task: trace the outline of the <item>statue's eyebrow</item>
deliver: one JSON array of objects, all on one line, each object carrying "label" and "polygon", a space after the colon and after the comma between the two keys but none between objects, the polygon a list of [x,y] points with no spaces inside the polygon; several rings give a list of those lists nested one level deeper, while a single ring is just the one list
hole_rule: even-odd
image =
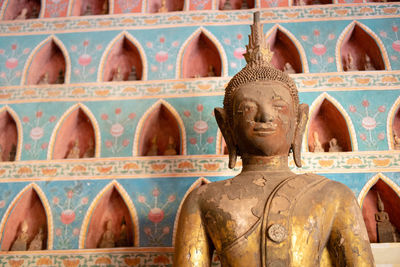
[{"label": "statue's eyebrow", "polygon": [[244,97],[241,102],[246,101],[257,102],[257,99],[250,97]]}]

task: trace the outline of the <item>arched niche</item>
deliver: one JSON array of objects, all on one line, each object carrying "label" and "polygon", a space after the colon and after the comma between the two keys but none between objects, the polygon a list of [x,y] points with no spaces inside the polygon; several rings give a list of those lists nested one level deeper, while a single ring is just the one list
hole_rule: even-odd
[{"label": "arched niche", "polygon": [[190,193],[194,190],[204,185],[211,183],[209,180],[204,177],[200,177],[192,184],[186,192],[183,198],[182,199],[178,209],[176,215],[174,223],[173,237],[172,242],[172,246],[175,246],[176,233],[178,225],[179,218],[182,206],[185,200]]},{"label": "arched niche", "polygon": [[324,98],[321,102],[313,107],[309,120],[307,135],[308,150],[312,152],[317,152],[314,147],[315,141],[314,137],[318,134],[318,138],[325,152],[329,152],[329,143],[334,137],[337,141],[337,144],[341,147],[343,152],[352,151],[352,145],[349,128],[345,119],[341,112],[338,109],[328,98]]},{"label": "arched niche", "polygon": [[143,156],[155,156],[170,155],[174,154],[166,152],[175,150],[176,155],[181,155],[183,150],[181,139],[181,133],[178,121],[172,112],[162,101],[155,106],[147,113],[143,119],[143,123],[138,142],[138,155]]},{"label": "arched niche", "polygon": [[65,83],[66,65],[66,58],[57,42],[52,38],[50,38],[42,44],[31,57],[31,62],[27,70],[26,78],[25,83],[29,85],[61,84]]},{"label": "arched niche", "polygon": [[221,77],[223,72],[222,67],[222,58],[220,53],[215,43],[208,37],[206,33],[201,30],[199,30],[188,40],[183,52],[181,67],[181,77],[184,78],[212,77]]},{"label": "arched niche", "polygon": [[184,0],[150,0],[146,3],[148,3],[148,12],[151,13],[161,13],[177,11],[182,11],[184,8]]},{"label": "arched niche", "polygon": [[288,74],[295,73],[302,73],[303,71],[302,62],[299,51],[294,43],[288,35],[282,30],[278,27],[276,27],[267,34],[267,40],[270,46],[271,51],[273,52],[273,56],[271,61],[274,66],[279,69],[288,73]]},{"label": "arched niche", "polygon": [[316,5],[334,4],[333,0],[293,0],[293,5],[296,6]]},{"label": "arched niche", "polygon": [[8,109],[4,108],[0,110],[0,161],[14,161],[16,160],[18,145],[18,128],[16,122],[13,117],[10,113]]},{"label": "arched niche", "polygon": [[400,198],[396,193],[386,182],[379,178],[374,185],[370,188],[368,192],[365,196],[362,205],[362,212],[370,241],[372,243],[378,243],[377,232],[377,224],[375,219],[375,215],[378,211],[378,200],[377,195],[378,193],[384,205],[384,211],[388,213],[390,222],[397,230],[398,233],[400,229]]},{"label": "arched niche", "polygon": [[15,1],[9,0],[4,13],[3,20],[15,20],[34,19],[39,17],[41,8],[41,0],[23,0]]},{"label": "arched niche", "polygon": [[109,0],[74,0],[71,15],[74,16],[81,16],[100,15],[109,14],[110,7],[110,3]]},{"label": "arched niche", "polygon": [[368,32],[358,23],[354,23],[346,28],[339,41],[340,49],[340,56],[339,54],[340,61],[338,65],[340,71],[356,71],[385,70],[385,63],[383,53],[378,45],[376,40],[370,35],[372,34]]},{"label": "arched niche", "polygon": [[53,144],[53,152],[49,159],[65,159],[88,158],[94,157],[98,155],[98,146],[93,123],[90,117],[82,107],[78,105],[67,111],[57,126],[52,138],[51,144]]},{"label": "arched niche", "polygon": [[25,220],[28,227],[26,232],[27,240],[26,244],[27,244],[26,250],[28,250],[30,244],[35,237],[39,232],[41,228],[43,235],[42,242],[42,246],[41,250],[49,249],[50,247],[48,243],[48,221],[45,209],[40,197],[34,186],[28,186],[20,193],[9,207],[8,214],[3,230],[3,236],[1,240],[1,251],[7,251],[11,250],[15,241],[22,232],[22,226]]},{"label": "arched niche", "polygon": [[108,53],[104,58],[104,69],[100,72],[103,76],[101,78],[102,81],[122,81],[135,80],[133,77],[136,76],[136,80],[142,80],[143,72],[143,67],[142,58],[137,47],[135,45],[131,39],[132,38],[128,35],[123,34],[117,37],[113,42],[111,47]]},{"label": "arched niche", "polygon": [[400,98],[399,96],[391,108],[388,114],[387,125],[387,132],[389,145],[389,149],[398,150],[400,150]]},{"label": "arched niche", "polygon": [[233,10],[246,9],[250,9],[255,7],[255,1],[253,0],[219,0],[218,3],[218,9],[221,10]]},{"label": "arched niche", "polygon": [[[99,248],[103,235],[106,230],[107,221],[111,221],[111,230],[114,236],[115,247],[130,247],[135,245],[135,228],[130,211],[125,201],[116,185],[113,184],[104,189],[95,200],[91,207],[94,211],[90,214],[89,223],[86,231],[86,237],[84,243],[84,248]],[[125,227],[125,231],[121,229]]]}]

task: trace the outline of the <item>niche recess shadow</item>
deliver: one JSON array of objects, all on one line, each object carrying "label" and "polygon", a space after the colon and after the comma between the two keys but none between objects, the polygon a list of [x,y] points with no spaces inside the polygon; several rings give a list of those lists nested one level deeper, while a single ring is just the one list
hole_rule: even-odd
[{"label": "niche recess shadow", "polygon": [[[39,0],[25,0],[13,1],[9,0],[9,1],[4,14],[3,20],[27,19],[31,19],[38,18],[40,13],[41,5],[41,1]],[[25,18],[23,18],[23,14],[25,11],[22,9],[26,9],[26,13]]]},{"label": "niche recess shadow", "polygon": [[218,9],[221,10],[230,10],[249,9],[254,8],[254,0],[219,0],[219,4]]},{"label": "niche recess shadow", "polygon": [[[139,143],[139,156],[145,156],[151,153],[153,143],[155,143],[157,147],[157,155],[164,155],[164,152],[167,150],[170,139],[172,137],[175,144],[175,150],[178,156],[181,154],[181,136],[178,122],[174,116],[163,103],[161,103],[155,107],[144,121],[143,127],[140,134]],[[153,141],[156,139],[156,142]]]},{"label": "niche recess shadow", "polygon": [[309,151],[314,151],[314,132],[318,132],[319,140],[326,153],[329,151],[329,142],[332,138],[336,138],[338,144],[344,152],[347,151],[352,151],[351,141],[348,127],[345,119],[338,109],[329,100],[325,98],[319,106],[315,109],[314,113],[310,116],[310,120],[308,132],[308,147]]},{"label": "niche recess shadow", "polygon": [[[365,66],[369,57],[370,62],[375,70],[385,70],[385,66],[381,51],[375,40],[360,26],[356,23],[354,23],[354,27],[351,29],[349,31],[343,40],[340,49],[340,54],[342,66],[342,71],[365,70]],[[348,66],[353,65],[353,69]],[[352,60],[348,59],[351,55]],[[350,61],[354,62],[351,64],[348,62]]]},{"label": "niche recess shadow", "polygon": [[136,70],[136,76],[137,80],[141,80],[143,70],[143,66],[141,57],[137,48],[126,36],[124,36],[117,40],[106,58],[103,74],[103,81],[112,81],[114,76],[115,76],[119,69],[122,80],[125,81],[129,79],[129,76],[132,70],[132,66],[134,66]]},{"label": "niche recess shadow", "polygon": [[[182,78],[189,78],[206,77],[215,76],[220,77],[222,72],[222,65],[221,56],[216,46],[207,36],[207,35],[200,31],[197,35],[192,38],[185,49],[183,56],[182,63]],[[197,64],[193,64],[194,61]]]},{"label": "niche recess shadow", "polygon": [[109,14],[109,0],[74,0],[73,7],[71,14],[73,16],[81,16],[98,15]]},{"label": "niche recess shadow", "polygon": [[64,55],[59,47],[53,39],[49,39],[41,48],[37,50],[36,54],[32,57],[32,62],[29,67],[26,80],[26,84],[30,85],[43,84],[60,84],[64,83],[65,79],[66,61]]},{"label": "niche recess shadow", "polygon": [[46,213],[43,204],[40,199],[36,191],[32,186],[23,193],[19,200],[17,200],[12,208],[3,231],[3,236],[1,246],[1,251],[9,251],[21,231],[21,227],[24,220],[27,222],[28,228],[27,232],[29,237],[27,242],[29,244],[42,227],[43,231],[43,240],[42,249],[47,249],[47,231],[48,229]]},{"label": "niche recess shadow", "polygon": [[[165,0],[165,4],[168,11],[169,12],[178,11],[182,11],[184,7],[184,0]],[[162,6],[162,1],[164,0],[149,0],[148,3],[148,12],[151,13],[159,13]]]},{"label": "niche recess shadow", "polygon": [[271,34],[268,39],[268,43],[270,44],[270,48],[273,52],[272,63],[275,67],[283,71],[284,67],[287,62],[291,65],[296,73],[301,73],[303,72],[302,68],[302,64],[299,52],[292,40],[283,32],[277,27]]},{"label": "niche recess shadow", "polygon": [[379,192],[380,197],[384,205],[384,211],[388,213],[390,221],[395,228],[399,231],[400,227],[400,199],[394,190],[387,184],[381,179],[378,179],[374,186],[371,187],[364,199],[362,206],[362,212],[370,241],[372,243],[378,242],[377,237],[377,228],[376,224],[375,215],[378,211],[377,204],[377,192]]},{"label": "niche recess shadow", "polygon": [[1,161],[15,161],[16,156],[16,152],[18,145],[18,134],[16,122],[7,110],[5,110],[0,113],[0,144],[1,148],[0,153]]},{"label": "niche recess shadow", "polygon": [[133,246],[134,242],[134,225],[132,221],[132,217],[127,206],[120,193],[114,185],[110,189],[105,192],[97,204],[91,216],[87,232],[87,236],[85,242],[85,248],[97,248],[101,240],[103,234],[106,229],[106,224],[108,220],[112,220],[112,230],[114,235],[115,247],[120,246],[118,241],[120,237],[121,227],[124,221],[126,228],[126,244],[123,246]]},{"label": "niche recess shadow", "polygon": [[79,158],[87,158],[94,157],[96,144],[95,141],[96,140],[94,132],[94,128],[89,118],[81,108],[77,107],[65,118],[57,133],[56,139],[54,144],[53,159],[57,159],[72,158],[71,151],[76,143],[78,141],[79,154]]},{"label": "niche recess shadow", "polygon": [[331,0],[293,0],[293,5],[296,6],[314,5],[318,5],[333,4],[333,1]]}]

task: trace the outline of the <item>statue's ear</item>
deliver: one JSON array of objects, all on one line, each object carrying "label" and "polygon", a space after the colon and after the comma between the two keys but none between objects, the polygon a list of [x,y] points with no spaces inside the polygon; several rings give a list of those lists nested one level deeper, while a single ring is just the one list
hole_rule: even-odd
[{"label": "statue's ear", "polygon": [[294,161],[297,167],[301,167],[301,152],[302,140],[306,125],[308,117],[308,114],[309,108],[307,104],[300,104],[298,108],[298,112],[297,125],[292,145],[292,148]]},{"label": "statue's ear", "polygon": [[224,138],[228,149],[229,155],[229,168],[234,168],[236,163],[237,157],[237,153],[231,129],[228,121],[228,117],[225,110],[222,108],[215,108],[214,110],[215,118]]}]

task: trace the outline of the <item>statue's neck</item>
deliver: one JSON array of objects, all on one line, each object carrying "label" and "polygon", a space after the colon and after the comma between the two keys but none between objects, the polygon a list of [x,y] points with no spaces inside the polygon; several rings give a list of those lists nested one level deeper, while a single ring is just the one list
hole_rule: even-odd
[{"label": "statue's neck", "polygon": [[243,167],[242,172],[252,171],[273,172],[290,172],[288,165],[288,156],[281,155],[275,156],[262,156],[246,155],[242,155],[242,161]]}]

